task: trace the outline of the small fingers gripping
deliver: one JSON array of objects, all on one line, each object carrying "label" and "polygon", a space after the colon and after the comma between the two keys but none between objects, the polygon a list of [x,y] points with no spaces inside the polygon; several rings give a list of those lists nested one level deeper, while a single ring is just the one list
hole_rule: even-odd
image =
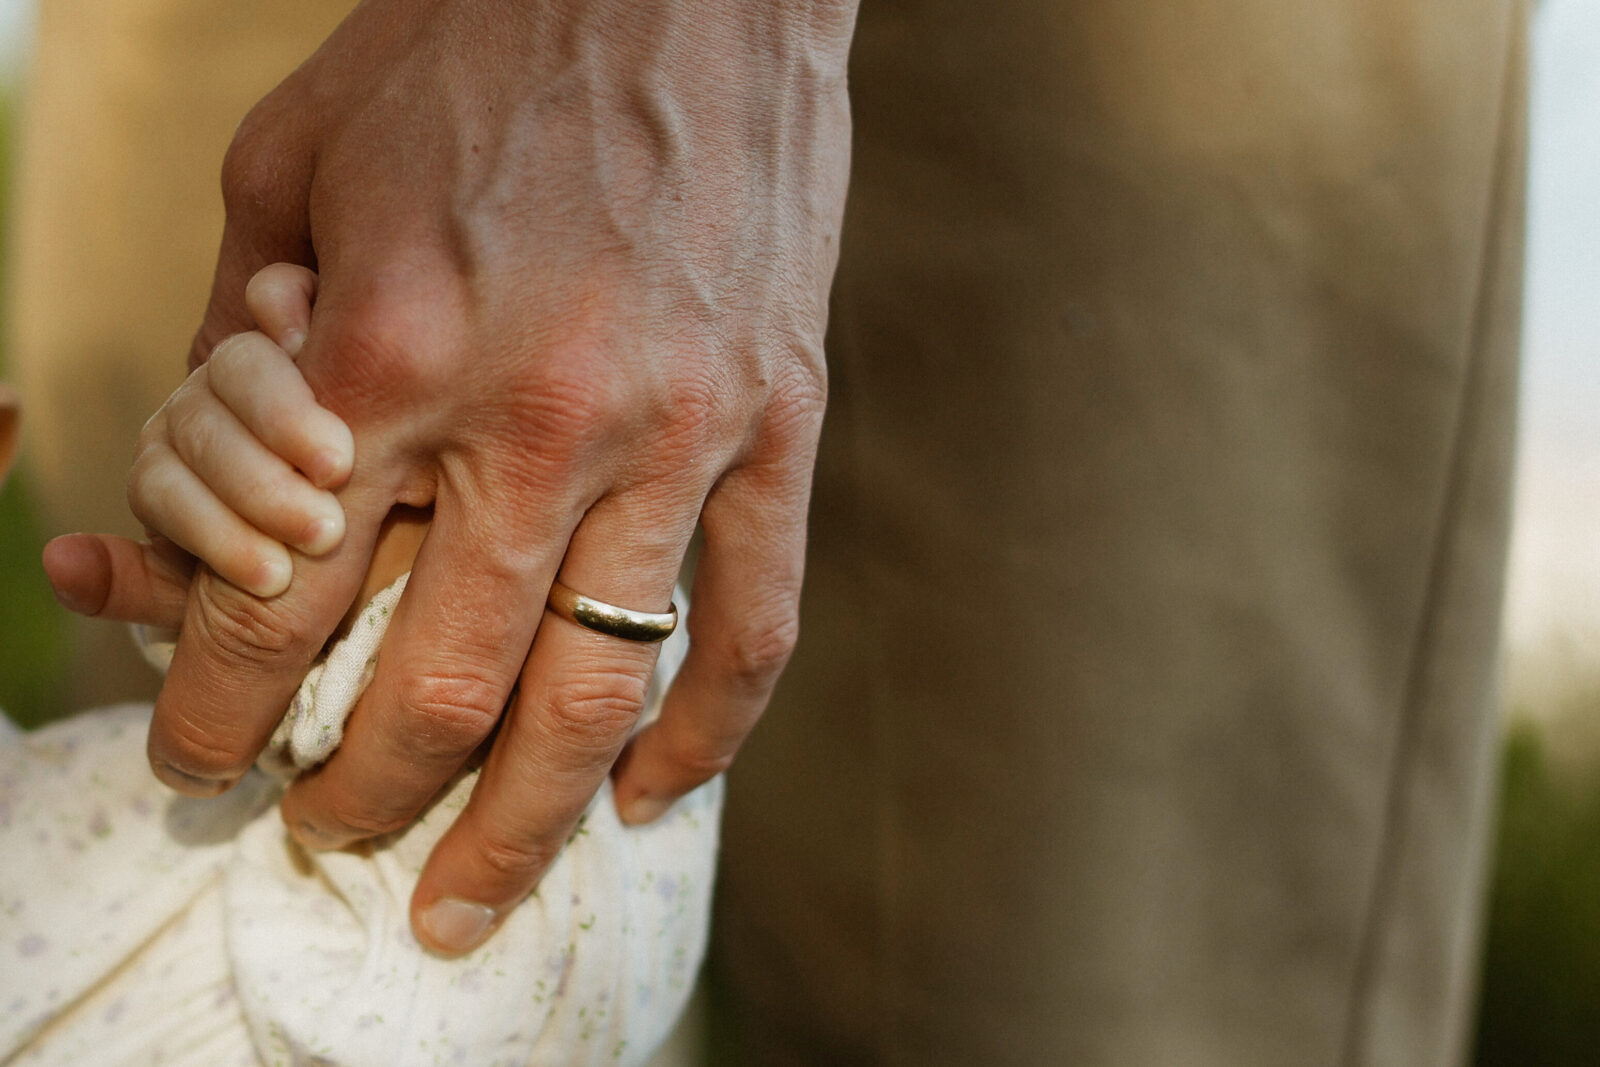
[{"label": "small fingers gripping", "polygon": [[165,421],[166,441],[173,453],[220,501],[259,532],[315,557],[335,548],[343,534],[343,513],[335,496],[314,486],[274,449],[265,444],[231,408],[215,385],[229,376],[247,376],[260,407],[272,404],[306,387],[281,351],[257,333],[232,337],[205,367],[194,372],[195,388],[179,391],[168,405]]},{"label": "small fingers gripping", "polygon": [[312,304],[316,295],[317,275],[307,268],[289,263],[276,263],[264,267],[252,277],[245,290],[246,305],[258,328],[280,346],[291,358],[298,356],[310,328]]},{"label": "small fingers gripping", "polygon": [[347,481],[353,465],[353,439],[347,426],[317,402],[282,341],[299,347],[309,327],[315,276],[303,268],[280,264],[263,269],[250,283],[248,305],[268,332],[239,333],[219,344],[207,362],[195,370],[145,428],[129,483],[129,503],[141,520],[201,559],[228,581],[256,595],[270,598],[286,588],[294,570],[288,546],[314,557],[329,552],[344,539],[344,512],[328,488]]},{"label": "small fingers gripping", "polygon": [[285,546],[256,529],[221,499],[166,441],[142,442],[128,481],[128,503],[135,516],[149,529],[157,532],[210,566],[228,582],[259,597],[274,597],[288,587],[294,565]]},{"label": "small fingers gripping", "polygon": [[[147,752],[157,778],[190,795],[212,795],[228,788],[254,762],[321,648],[355,599],[373,555],[384,515],[394,503],[392,487],[375,478],[343,485],[339,499],[316,487],[296,466],[328,446],[326,427],[337,431],[332,450],[344,458],[322,473],[325,481],[340,481],[351,474],[349,435],[343,423],[316,405],[296,363],[266,333],[254,332],[229,338],[188,382],[194,409],[175,403],[147,430],[144,448],[156,473],[148,479],[158,491],[168,478],[166,515],[190,524],[191,550],[204,537],[240,530],[277,551],[286,550],[247,521],[283,525],[285,537],[296,529],[288,519],[316,520],[315,503],[330,502],[345,525],[338,551],[292,557],[292,575],[275,594],[237,586],[223,563],[195,550],[211,567],[198,568],[189,589],[178,646],[152,718]],[[135,472],[133,499],[147,480]],[[274,445],[295,456],[293,463],[276,453]],[[305,342],[309,351],[319,343],[315,333]],[[287,296],[304,302],[306,288]],[[199,521],[208,508],[212,520]]]},{"label": "small fingers gripping", "polygon": [[316,488],[330,489],[343,484],[349,477],[353,466],[354,450],[352,434],[342,420],[316,402],[313,392],[286,351],[262,333],[245,333],[229,339],[218,347],[205,369],[210,373],[205,382],[214,396],[261,445],[304,474]]}]

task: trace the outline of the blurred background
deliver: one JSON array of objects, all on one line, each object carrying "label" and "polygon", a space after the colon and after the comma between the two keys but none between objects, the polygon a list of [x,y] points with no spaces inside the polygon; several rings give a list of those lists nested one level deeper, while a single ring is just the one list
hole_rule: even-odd
[{"label": "blurred background", "polygon": [[[1590,1064],[1600,1058],[1600,864],[1600,550],[1600,184],[1600,5],[1590,0],[1543,0],[1535,24],[1532,131],[1522,418],[1504,669],[1505,761],[1500,838],[1484,963],[1476,1062],[1487,1065]],[[31,506],[29,456],[0,498],[0,705],[23,724],[38,724],[84,702],[82,689],[63,676],[68,642],[82,639],[54,603],[37,564],[44,523]],[[4,251],[14,236],[5,203],[17,147],[17,107],[25,83],[33,21],[32,0],[0,0],[0,287],[13,285]],[[0,378],[5,376],[4,340],[12,324],[0,322]]]}]

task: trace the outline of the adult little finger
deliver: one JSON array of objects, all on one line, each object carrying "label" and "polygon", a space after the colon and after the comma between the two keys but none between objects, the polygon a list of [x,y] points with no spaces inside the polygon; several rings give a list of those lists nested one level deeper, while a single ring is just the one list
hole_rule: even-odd
[{"label": "adult little finger", "polygon": [[667,810],[674,801],[726,769],[763,712],[798,638],[799,598],[804,565],[805,521],[810,478],[809,467],[769,465],[740,468],[726,475],[706,503],[701,520],[705,540],[696,569],[690,651],[665,700],[660,717],[632,740],[614,771],[616,805],[621,818],[629,824],[649,823]]}]

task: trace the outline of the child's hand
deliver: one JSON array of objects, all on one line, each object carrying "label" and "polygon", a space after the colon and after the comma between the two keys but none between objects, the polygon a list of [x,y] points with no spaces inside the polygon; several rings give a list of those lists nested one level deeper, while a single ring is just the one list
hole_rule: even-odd
[{"label": "child's hand", "polygon": [[347,480],[353,461],[353,440],[345,423],[318,405],[293,362],[309,326],[315,275],[303,268],[279,263],[261,270],[250,282],[245,297],[261,331],[232,337],[186,380],[143,430],[129,482],[129,503],[152,535],[149,545],[107,535],[76,534],[56,539],[45,549],[44,564],[61,603],[81,613],[175,628],[180,620],[196,556],[228,581],[259,596],[274,596],[288,585],[293,567],[286,543],[311,556],[331,551],[344,536],[343,511],[329,489]]},{"label": "child's hand", "polygon": [[220,344],[206,364],[195,370],[143,429],[128,485],[130,507],[143,523],[204,562],[226,580],[260,597],[275,596],[289,585],[293,565],[286,545],[313,556],[331,551],[344,538],[344,512],[329,489],[348,479],[353,461],[353,440],[344,422],[318,405],[293,361],[309,327],[315,276],[303,268],[280,264],[265,268],[250,281],[245,297],[261,331],[237,335]]}]

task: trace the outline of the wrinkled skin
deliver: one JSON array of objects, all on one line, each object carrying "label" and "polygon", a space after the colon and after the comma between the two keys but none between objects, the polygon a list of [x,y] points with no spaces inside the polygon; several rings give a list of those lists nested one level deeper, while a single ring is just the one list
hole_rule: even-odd
[{"label": "wrinkled skin", "polygon": [[[297,361],[320,402],[351,426],[356,465],[338,495],[347,519],[343,544],[321,558],[296,554],[288,591],[260,600],[201,570],[191,587],[179,653],[158,702],[148,750],[159,776],[198,795],[226,789],[252,762],[308,665],[357,593],[383,518],[396,503],[433,507],[435,517],[372,684],[337,755],[287,793],[282,809],[294,835],[313,848],[336,847],[407,824],[498,725],[472,804],[437,848],[413,898],[413,923],[424,942],[445,953],[470,949],[531,889],[608,772],[624,818],[641,823],[726,766],[760,713],[796,639],[806,506],[826,390],[822,339],[847,177],[849,125],[844,69],[854,3],[560,0],[528,6],[478,0],[369,0],[243,122],[223,168],[227,221],[214,290],[191,360],[251,324],[241,298],[248,278],[269,261],[299,262],[320,272],[316,318]],[[624,607],[663,610],[696,523],[705,533],[693,594],[692,652],[658,723],[623,749],[640,707],[655,649],[587,631],[542,611],[551,579]],[[443,897],[480,906],[429,909]]]}]

